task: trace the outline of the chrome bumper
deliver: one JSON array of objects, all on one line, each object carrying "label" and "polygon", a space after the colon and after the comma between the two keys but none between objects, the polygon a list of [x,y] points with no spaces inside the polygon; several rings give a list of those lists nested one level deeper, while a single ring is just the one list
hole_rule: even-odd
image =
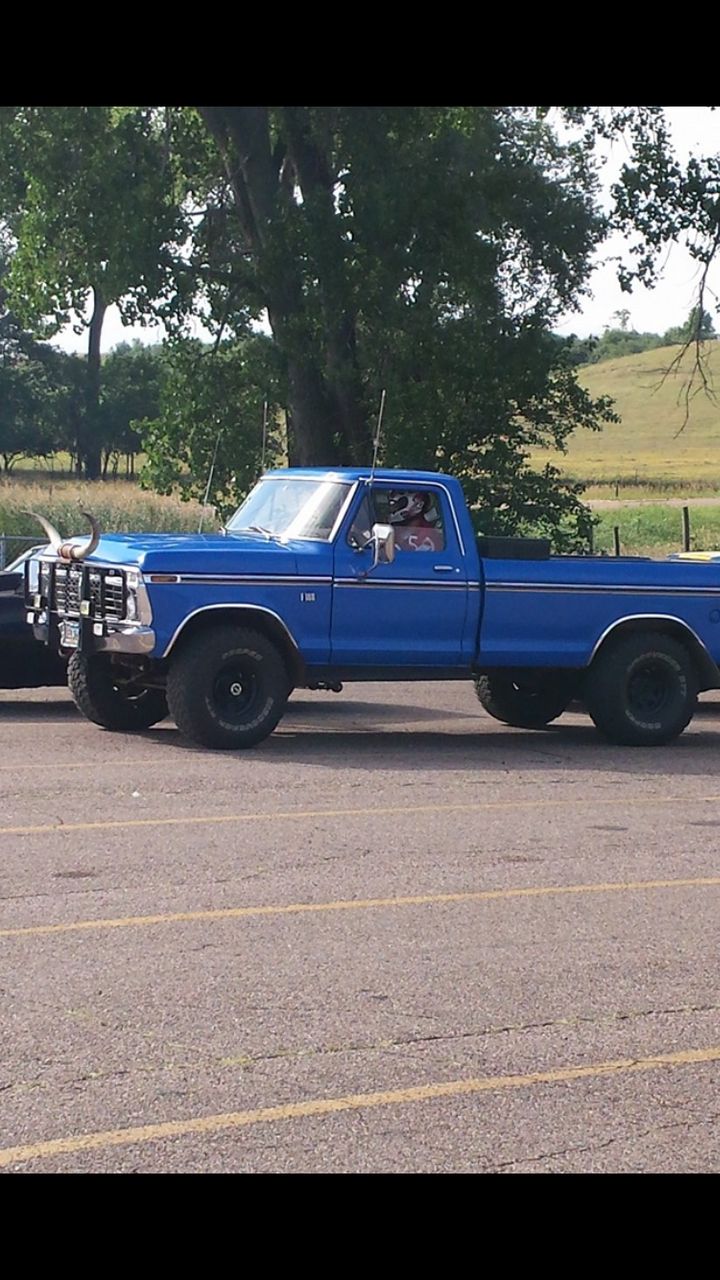
[{"label": "chrome bumper", "polygon": [[107,626],[106,635],[94,637],[96,651],[119,653],[124,653],[147,656],[153,651],[156,641],[156,635],[152,628],[144,626],[129,627],[121,625],[115,627]]},{"label": "chrome bumper", "polygon": [[[94,623],[88,619],[81,619],[81,642],[77,647],[87,653],[101,652],[127,654],[137,656],[149,656],[153,652],[156,642],[156,633],[152,627],[141,625],[130,625],[126,623]],[[59,646],[59,621],[56,615],[51,615],[52,623],[46,611],[31,611],[26,614],[27,622],[32,625],[35,638],[47,644],[52,642],[54,647]]]}]

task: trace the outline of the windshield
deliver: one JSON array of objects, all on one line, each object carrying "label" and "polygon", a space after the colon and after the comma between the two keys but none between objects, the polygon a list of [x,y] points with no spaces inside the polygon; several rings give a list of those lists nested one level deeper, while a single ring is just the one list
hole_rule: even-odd
[{"label": "windshield", "polygon": [[287,479],[267,479],[258,483],[226,526],[229,533],[249,530],[284,539],[301,538],[328,540],[331,534],[351,486],[337,481],[299,478]]}]

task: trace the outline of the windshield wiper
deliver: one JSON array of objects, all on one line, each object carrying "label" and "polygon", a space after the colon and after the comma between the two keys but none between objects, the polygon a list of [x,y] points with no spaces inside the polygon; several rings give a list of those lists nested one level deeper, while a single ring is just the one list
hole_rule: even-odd
[{"label": "windshield wiper", "polygon": [[247,531],[259,532],[265,535],[268,540],[279,540],[279,535],[262,526],[254,524],[246,527]]}]

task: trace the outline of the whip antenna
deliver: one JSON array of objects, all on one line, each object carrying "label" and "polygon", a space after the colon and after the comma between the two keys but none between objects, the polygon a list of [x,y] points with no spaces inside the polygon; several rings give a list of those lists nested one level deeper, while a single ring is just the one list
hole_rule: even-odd
[{"label": "whip antenna", "polygon": [[268,402],[266,398],[263,407],[263,419],[262,442],[261,465],[261,475],[265,469],[265,462],[267,439],[268,411]]},{"label": "whip antenna", "polygon": [[202,511],[200,517],[198,529],[198,534],[202,533],[203,524],[214,472],[222,430],[222,427],[218,433],[216,441],[211,465],[204,497]]},{"label": "whip antenna", "polygon": [[372,466],[370,479],[372,480],[376,467],[378,453],[381,436],[382,423],[386,398],[386,390],[382,389],[381,398],[375,437],[373,442],[374,446]]}]

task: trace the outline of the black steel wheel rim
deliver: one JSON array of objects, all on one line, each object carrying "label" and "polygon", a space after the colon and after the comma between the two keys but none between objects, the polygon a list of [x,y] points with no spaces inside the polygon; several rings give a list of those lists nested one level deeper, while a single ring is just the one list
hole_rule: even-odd
[{"label": "black steel wheel rim", "polygon": [[639,715],[656,715],[667,707],[673,695],[674,685],[672,674],[666,665],[658,661],[648,660],[638,665],[633,671],[628,682],[627,696],[630,710]]},{"label": "black steel wheel rim", "polygon": [[244,721],[253,707],[258,697],[258,684],[255,672],[240,662],[234,661],[222,667],[216,674],[213,681],[212,692],[213,701],[223,719],[240,723]]}]

